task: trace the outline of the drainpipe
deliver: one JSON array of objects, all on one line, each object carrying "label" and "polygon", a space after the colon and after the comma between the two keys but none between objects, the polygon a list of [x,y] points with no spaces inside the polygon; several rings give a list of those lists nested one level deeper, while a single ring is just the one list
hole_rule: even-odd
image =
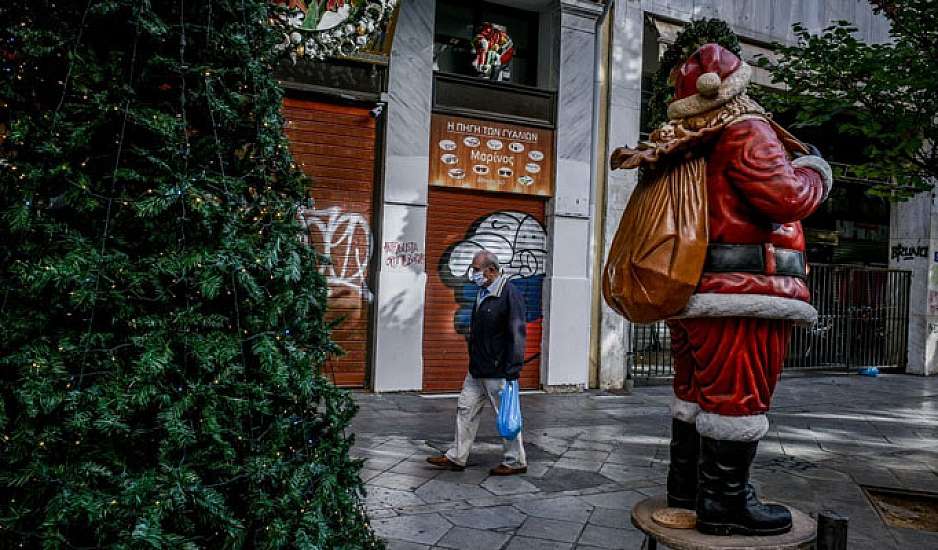
[{"label": "drainpipe", "polygon": [[614,0],[608,0],[600,17],[597,21],[597,26],[594,58],[597,62],[594,77],[594,90],[592,121],[592,144],[591,180],[590,205],[593,213],[590,218],[591,228],[591,242],[589,260],[592,289],[589,355],[589,373],[588,388],[599,388],[599,370],[601,366],[601,349],[602,299],[601,286],[605,247],[605,223],[607,171],[606,166],[609,72],[609,57]]}]

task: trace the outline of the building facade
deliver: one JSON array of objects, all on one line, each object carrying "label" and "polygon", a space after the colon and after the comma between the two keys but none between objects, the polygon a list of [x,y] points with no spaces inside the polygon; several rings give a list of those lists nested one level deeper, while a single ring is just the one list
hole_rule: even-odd
[{"label": "building facade", "polygon": [[[608,156],[615,147],[638,142],[644,132],[642,110],[659,54],[687,20],[708,17],[722,18],[741,36],[744,58],[771,54],[771,43],[792,41],[791,24],[798,22],[816,32],[839,18],[854,21],[865,40],[882,41],[888,38],[886,21],[874,16],[868,4],[851,0],[807,1],[671,1],[509,0],[462,2],[455,0],[401,0],[380,49],[351,58],[281,68],[288,95],[284,109],[295,156],[315,182],[302,217],[312,240],[333,260],[324,268],[332,289],[330,304],[339,323],[334,336],[347,354],[330,361],[325,370],[341,385],[380,391],[450,392],[459,390],[467,368],[465,333],[474,292],[464,274],[474,251],[492,249],[527,298],[528,345],[521,383],[525,388],[558,391],[627,387],[626,364],[631,327],[604,304],[600,291],[602,263],[636,180],[634,173],[608,171]],[[836,215],[818,226],[819,235],[830,225],[860,251],[885,266],[887,249],[900,236],[915,240],[909,246],[928,246],[928,264],[914,268],[912,305],[938,291],[938,267],[931,282],[929,267],[938,264],[938,239],[929,225],[900,227],[887,205],[871,205],[870,213],[852,220]],[[483,79],[476,66],[492,58],[479,57],[474,36],[487,22],[495,24],[488,42],[510,39],[514,57],[504,72],[495,63]],[[931,372],[924,350],[934,324],[938,336],[938,298],[933,317],[929,305],[912,314],[909,347],[923,349],[921,363],[910,355],[910,372]],[[768,75],[757,71],[756,83],[771,85]],[[897,208],[927,209],[917,202]]]}]

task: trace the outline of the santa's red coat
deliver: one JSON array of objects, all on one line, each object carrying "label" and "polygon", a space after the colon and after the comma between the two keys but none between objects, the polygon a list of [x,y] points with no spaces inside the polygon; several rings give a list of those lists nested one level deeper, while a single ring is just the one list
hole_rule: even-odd
[{"label": "santa's red coat", "polygon": [[[765,120],[750,119],[730,125],[724,129],[707,157],[707,182],[710,243],[741,244],[757,244],[805,252],[805,240],[800,221],[810,215],[826,197],[825,181],[820,173],[811,168],[793,166],[774,130]],[[803,301],[809,301],[809,293],[804,280],[795,277],[752,273],[710,273],[704,272],[698,287],[698,293],[775,296]],[[772,271],[772,262],[768,261],[767,270]]]},{"label": "santa's red coat", "polygon": [[[803,321],[815,310],[805,303],[810,297],[805,281],[796,277],[774,274],[773,254],[766,254],[766,273],[704,273],[683,320],[670,321],[675,372],[674,391],[679,400],[697,403],[703,411],[723,416],[745,416],[767,412],[786,355],[791,321]],[[830,184],[820,172],[808,167],[793,165],[773,128],[763,119],[748,119],[725,128],[707,155],[707,183],[710,244],[762,245],[769,253],[775,248],[805,252],[805,240],[800,221],[812,213],[825,199]],[[824,163],[814,156],[813,165]]]}]

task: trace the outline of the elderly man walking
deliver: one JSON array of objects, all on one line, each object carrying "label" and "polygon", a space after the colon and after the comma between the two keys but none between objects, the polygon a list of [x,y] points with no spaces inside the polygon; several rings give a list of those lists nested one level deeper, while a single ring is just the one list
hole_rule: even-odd
[{"label": "elderly man walking", "polygon": [[[472,314],[468,341],[470,361],[469,370],[457,403],[456,431],[454,445],[443,455],[429,457],[427,461],[437,467],[459,471],[464,470],[479,424],[486,399],[498,411],[500,392],[507,382],[518,378],[523,365],[526,334],[525,305],[523,295],[510,284],[508,277],[501,272],[497,256],[487,251],[481,251],[474,256],[468,275],[470,280],[480,288]],[[490,470],[490,474],[504,476],[525,473],[527,469],[521,433],[513,440],[504,439],[504,458],[502,464]]]}]

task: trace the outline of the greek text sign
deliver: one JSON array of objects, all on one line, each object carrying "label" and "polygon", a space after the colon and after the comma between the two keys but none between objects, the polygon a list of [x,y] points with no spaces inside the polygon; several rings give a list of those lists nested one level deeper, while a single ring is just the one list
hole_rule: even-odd
[{"label": "greek text sign", "polygon": [[553,158],[554,136],[551,130],[437,114],[433,114],[431,127],[430,162],[430,185],[544,196],[553,196]]}]

